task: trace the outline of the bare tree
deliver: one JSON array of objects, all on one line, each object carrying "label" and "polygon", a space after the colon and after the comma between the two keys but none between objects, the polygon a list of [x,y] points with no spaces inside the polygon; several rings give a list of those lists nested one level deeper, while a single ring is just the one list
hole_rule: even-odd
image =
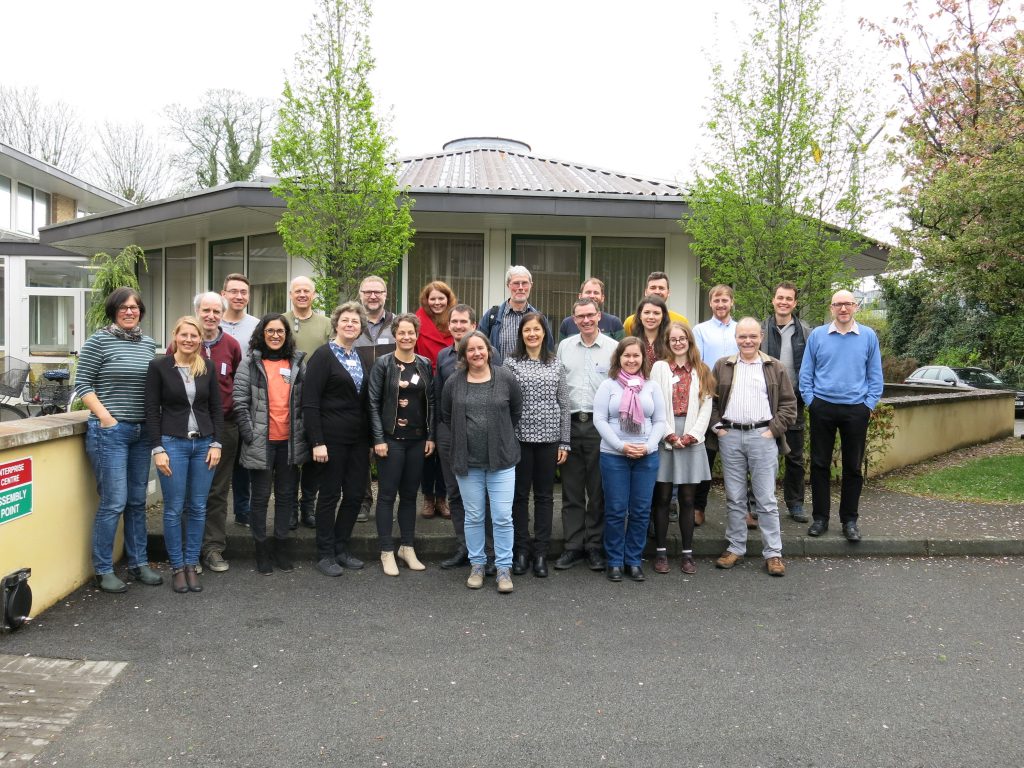
[{"label": "bare tree", "polygon": [[86,155],[86,135],[82,125],[72,107],[63,101],[42,103],[36,87],[19,88],[0,85],[0,140],[39,159],[73,173],[82,165]]},{"label": "bare tree", "polygon": [[184,150],[171,157],[171,164],[181,173],[183,185],[187,188],[206,188],[233,181],[247,181],[253,179],[266,149],[264,136],[269,129],[272,112],[271,104],[267,99],[249,97],[238,91],[227,89],[216,89],[205,92],[201,105],[196,110],[177,104],[169,106],[165,112],[171,123],[170,135],[184,146]]},{"label": "bare tree", "polygon": [[98,131],[99,147],[92,164],[94,177],[100,186],[135,203],[142,203],[159,197],[165,185],[166,160],[162,146],[148,134],[142,123],[137,122],[133,125],[105,122]]}]

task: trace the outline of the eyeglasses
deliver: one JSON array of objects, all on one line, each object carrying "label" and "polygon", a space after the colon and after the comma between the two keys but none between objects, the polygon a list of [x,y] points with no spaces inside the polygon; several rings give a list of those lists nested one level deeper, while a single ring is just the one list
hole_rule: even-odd
[{"label": "eyeglasses", "polygon": [[140,312],[139,306],[135,305],[121,305],[116,309],[120,312],[126,314],[134,314]]},{"label": "eyeglasses", "polygon": [[676,337],[674,338],[670,338],[669,341],[670,344],[675,345],[686,343],[689,341],[686,337]]},{"label": "eyeglasses", "polygon": [[287,332],[283,329],[265,329],[264,334],[267,336],[271,336],[275,337],[280,336],[285,336]]},{"label": "eyeglasses", "polygon": [[362,290],[361,288],[360,292],[361,294],[371,296],[382,296],[386,294],[386,290]]},{"label": "eyeglasses", "polygon": [[241,296],[248,295],[249,291],[248,289],[228,289],[223,292],[229,295],[236,296],[236,295]]},{"label": "eyeglasses", "polygon": [[523,288],[528,287],[532,284],[528,281],[514,281],[509,283],[509,287],[519,288]]},{"label": "eyeglasses", "polygon": [[831,308],[838,309],[851,308],[857,305],[855,302],[835,302],[831,304]]},{"label": "eyeglasses", "polygon": [[590,312],[592,313],[574,315],[574,319],[578,321],[581,320],[585,321],[595,319],[598,315],[598,313]]}]

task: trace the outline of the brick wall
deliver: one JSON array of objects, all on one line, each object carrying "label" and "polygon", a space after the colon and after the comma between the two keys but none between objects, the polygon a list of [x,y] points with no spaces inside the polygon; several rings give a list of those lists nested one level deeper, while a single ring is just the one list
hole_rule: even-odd
[{"label": "brick wall", "polygon": [[50,224],[54,224],[76,219],[76,200],[54,193],[51,196],[52,203],[51,210],[51,219]]}]

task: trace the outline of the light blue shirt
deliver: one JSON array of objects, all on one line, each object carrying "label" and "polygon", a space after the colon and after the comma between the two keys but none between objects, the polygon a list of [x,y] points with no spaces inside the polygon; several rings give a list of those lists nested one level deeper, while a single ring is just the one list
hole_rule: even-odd
[{"label": "light blue shirt", "polygon": [[872,329],[854,322],[852,330],[844,334],[839,332],[834,323],[813,329],[807,340],[800,371],[800,389],[803,400],[809,406],[816,397],[833,404],[853,405],[863,403],[873,410],[882,396],[883,382],[880,349],[876,334]]},{"label": "light blue shirt", "polygon": [[703,361],[709,368],[713,368],[716,362],[721,358],[739,353],[735,337],[737,321],[730,316],[728,324],[723,323],[716,318],[712,318],[699,324],[693,328],[695,340]]}]

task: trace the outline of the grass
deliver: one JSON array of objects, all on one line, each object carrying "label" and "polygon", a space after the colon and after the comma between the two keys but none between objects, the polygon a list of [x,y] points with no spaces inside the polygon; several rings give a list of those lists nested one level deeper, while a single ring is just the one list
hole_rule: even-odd
[{"label": "grass", "polygon": [[1024,503],[1024,454],[998,455],[975,459],[961,464],[904,476],[889,477],[883,484],[893,490],[930,497],[964,501],[1011,503]]}]

